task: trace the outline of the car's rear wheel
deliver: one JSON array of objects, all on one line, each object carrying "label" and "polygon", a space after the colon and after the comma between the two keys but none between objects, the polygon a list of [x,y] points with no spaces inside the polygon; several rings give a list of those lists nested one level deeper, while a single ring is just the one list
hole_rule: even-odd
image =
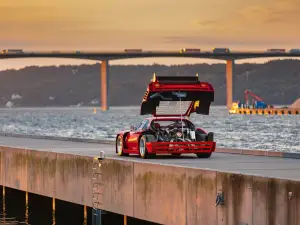
[{"label": "car's rear wheel", "polygon": [[148,158],[153,157],[156,155],[154,154],[149,154],[147,149],[146,144],[147,141],[145,136],[141,136],[139,140],[139,153],[140,157],[144,159]]},{"label": "car's rear wheel", "polygon": [[196,154],[198,158],[210,158],[212,154],[211,152],[209,153],[198,153]]},{"label": "car's rear wheel", "polygon": [[117,137],[116,144],[116,151],[119,156],[126,156],[130,155],[128,153],[124,153],[123,143],[123,139],[120,135]]}]

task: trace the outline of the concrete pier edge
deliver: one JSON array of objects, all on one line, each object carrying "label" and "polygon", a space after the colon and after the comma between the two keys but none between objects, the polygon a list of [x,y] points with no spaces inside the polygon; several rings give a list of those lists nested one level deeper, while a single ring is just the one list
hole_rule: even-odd
[{"label": "concrete pier edge", "polygon": [[[261,156],[272,157],[289,158],[296,159],[300,159],[300,153],[289,152],[275,151],[261,150],[241,149],[221,148],[217,148],[215,152],[222,153],[237,154],[244,155]],[[6,133],[0,132],[0,136],[25,138],[52,140],[68,141],[77,142],[95,143],[112,145],[116,142],[112,140],[105,140],[86,138],[69,137],[47,136],[36,135],[30,134],[10,133]]]}]

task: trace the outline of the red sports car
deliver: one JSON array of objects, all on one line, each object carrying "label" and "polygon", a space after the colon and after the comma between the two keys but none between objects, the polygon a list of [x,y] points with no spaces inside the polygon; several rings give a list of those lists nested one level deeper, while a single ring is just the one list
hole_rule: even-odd
[{"label": "red sports car", "polygon": [[216,147],[216,143],[213,140],[213,133],[208,133],[201,129],[196,127],[188,118],[191,113],[209,115],[210,104],[214,101],[214,88],[208,83],[199,81],[197,77],[157,77],[154,75],[152,82],[149,84],[141,106],[141,115],[153,114],[153,117],[144,119],[137,127],[131,126],[130,130],[123,131],[117,134],[116,141],[116,153],[120,156],[126,156],[130,154],[138,154],[142,158],[146,158],[160,154],[170,154],[178,156],[182,154],[192,153],[197,155],[200,158],[209,158]]}]

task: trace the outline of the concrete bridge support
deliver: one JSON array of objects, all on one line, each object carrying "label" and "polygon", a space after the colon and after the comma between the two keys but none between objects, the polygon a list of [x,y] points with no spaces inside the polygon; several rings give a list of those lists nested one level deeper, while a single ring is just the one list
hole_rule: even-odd
[{"label": "concrete bridge support", "polygon": [[100,73],[100,77],[101,97],[100,95],[101,103],[101,107],[102,111],[106,111],[109,109],[108,96],[109,78],[109,61],[107,60],[103,60],[101,63]]},{"label": "concrete bridge support", "polygon": [[226,67],[226,104],[228,109],[230,109],[232,105],[233,99],[235,97],[234,94],[234,76],[233,78],[234,70],[234,65],[235,63],[233,59],[229,59],[231,60],[227,60]]}]

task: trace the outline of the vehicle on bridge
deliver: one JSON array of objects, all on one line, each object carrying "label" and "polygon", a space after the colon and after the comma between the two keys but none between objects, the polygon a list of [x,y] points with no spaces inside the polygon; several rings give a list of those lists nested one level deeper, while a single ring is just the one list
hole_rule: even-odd
[{"label": "vehicle on bridge", "polygon": [[290,53],[300,53],[300,49],[292,49],[291,48]]},{"label": "vehicle on bridge", "polygon": [[180,50],[180,53],[200,53],[201,51],[201,49],[194,49],[188,48],[184,48]]},{"label": "vehicle on bridge", "polygon": [[230,49],[228,48],[214,48],[213,51],[213,53],[230,53]]},{"label": "vehicle on bridge", "polygon": [[267,49],[267,53],[284,53],[287,51],[284,49]]},{"label": "vehicle on bridge", "polygon": [[189,120],[189,116],[193,113],[205,115],[209,115],[210,105],[214,100],[214,90],[211,84],[199,81],[198,76],[192,77],[179,77],[181,76],[167,77],[161,76],[157,77],[154,75],[152,80],[148,86],[142,102],[140,114],[145,115],[152,114],[153,117],[144,119],[138,126],[131,126],[130,130],[122,131],[116,135],[116,153],[120,156],[126,156],[130,154],[138,154],[141,158],[145,158],[153,156],[157,154],[171,154],[177,156],[184,154],[191,153],[195,154],[200,158],[209,158],[216,147],[216,143],[213,139],[213,133],[208,133],[202,129],[197,127]]},{"label": "vehicle on bridge", "polygon": [[21,49],[8,49],[6,50],[2,50],[2,54],[19,53],[23,53],[23,50]]},{"label": "vehicle on bridge", "polygon": [[142,49],[126,49],[123,51],[128,52],[142,52]]}]

